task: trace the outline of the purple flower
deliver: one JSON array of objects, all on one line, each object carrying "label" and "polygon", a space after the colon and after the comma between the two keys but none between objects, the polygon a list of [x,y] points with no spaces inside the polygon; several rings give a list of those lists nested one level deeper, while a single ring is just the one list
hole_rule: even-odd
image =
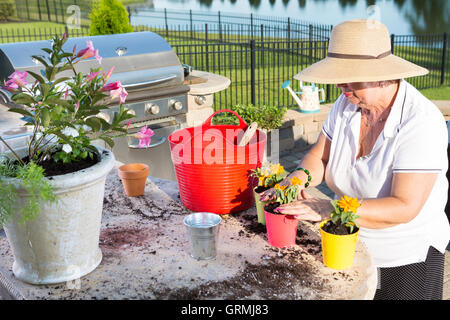
[{"label": "purple flower", "polygon": [[151,140],[151,136],[155,135],[154,134],[154,132],[149,128],[146,127],[148,126],[144,126],[141,130],[141,131],[136,133],[135,136],[135,137],[139,139],[139,143],[138,148],[148,147],[150,144]]}]

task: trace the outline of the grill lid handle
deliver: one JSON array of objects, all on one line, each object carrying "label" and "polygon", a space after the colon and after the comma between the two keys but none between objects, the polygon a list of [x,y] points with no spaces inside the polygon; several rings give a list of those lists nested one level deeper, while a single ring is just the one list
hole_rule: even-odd
[{"label": "grill lid handle", "polygon": [[166,82],[175,78],[176,78],[176,75],[169,75],[169,76],[157,79],[150,80],[148,81],[135,83],[122,85],[126,89],[132,89],[137,87],[144,86],[152,85],[161,83]]}]

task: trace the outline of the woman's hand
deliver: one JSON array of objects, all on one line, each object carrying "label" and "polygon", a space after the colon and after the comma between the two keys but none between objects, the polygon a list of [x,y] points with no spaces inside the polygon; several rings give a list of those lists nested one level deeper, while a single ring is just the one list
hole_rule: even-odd
[{"label": "woman's hand", "polygon": [[312,198],[303,188],[299,194],[299,200],[287,204],[281,205],[273,211],[283,214],[295,216],[297,220],[305,220],[309,221],[318,222],[330,218],[330,213],[333,209],[329,199]]}]

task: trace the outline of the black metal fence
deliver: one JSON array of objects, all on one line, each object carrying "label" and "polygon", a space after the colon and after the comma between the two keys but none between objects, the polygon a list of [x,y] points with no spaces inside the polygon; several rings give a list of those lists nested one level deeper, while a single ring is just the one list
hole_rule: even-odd
[{"label": "black metal fence", "polygon": [[65,31],[71,37],[78,37],[85,36],[89,35],[89,27],[69,28],[63,25],[59,27],[50,27],[35,29],[37,28],[5,29],[0,28],[0,43],[4,43],[23,42],[32,41],[47,40],[52,38],[55,36],[62,36]]},{"label": "black metal fence", "polygon": [[[306,67],[326,57],[331,26],[311,24],[285,18],[236,15],[217,13],[218,15],[183,11],[154,10],[146,12],[161,21],[152,26],[139,22],[139,18],[143,13],[136,14],[130,10],[135,31],[152,31],[158,33],[168,41],[177,53],[181,62],[190,65],[195,69],[207,71],[223,75],[232,80],[229,88],[215,95],[215,108],[221,108],[241,104],[295,106],[295,102],[288,92],[281,88],[281,84]],[[450,52],[449,43],[450,39],[447,33],[437,35],[403,36],[391,35],[391,42],[394,54],[426,68],[431,72],[425,76],[408,79],[418,89],[437,87],[443,85],[450,85]],[[9,30],[0,28],[0,43],[10,42],[44,40],[67,31],[71,37],[84,36],[89,35],[89,28],[84,26],[76,29],[70,29],[62,23],[60,28]],[[28,18],[36,17],[38,5],[49,5],[47,11],[41,10],[41,17],[44,13],[53,20],[51,3],[65,7],[67,0],[49,0],[21,1],[16,2],[28,7],[29,11],[17,9]],[[333,85],[318,85],[324,88],[328,102],[334,101],[341,92]],[[298,81],[292,81],[292,88],[295,92],[300,90]],[[172,24],[175,19],[186,24]],[[65,15],[61,15],[57,18],[59,22]],[[233,19],[237,19],[241,22],[236,24]],[[37,4],[32,11],[32,3]],[[88,0],[79,0],[80,3]]]},{"label": "black metal fence", "polygon": [[237,35],[252,37],[259,37],[263,32],[263,36],[281,38],[289,40],[290,38],[295,39],[306,38],[314,40],[325,40],[329,38],[332,29],[332,25],[320,24],[312,22],[282,17],[278,17],[249,14],[247,15],[243,14],[223,13],[219,11],[216,13],[180,10],[133,8],[127,7],[131,23],[136,26],[141,25],[156,28],[165,29],[167,33],[174,30],[174,26],[182,26],[183,32],[188,32],[193,34],[205,25],[214,26],[215,28],[214,32],[221,38]]},{"label": "black metal fence", "polygon": [[66,23],[67,19],[68,18],[75,14],[80,14],[80,21],[81,25],[88,26],[89,24],[89,13],[91,12],[92,4],[92,0],[15,0],[17,15],[20,20],[27,21],[46,21],[60,23]]},{"label": "black metal fence", "polygon": [[[223,75],[231,79],[230,87],[214,96],[214,104],[216,108],[229,107],[238,104],[243,104],[287,106],[295,106],[295,101],[287,90],[281,88],[281,84],[286,80],[292,80],[293,76],[308,66],[326,57],[328,48],[328,41],[291,40],[275,41],[250,39],[246,41],[225,43],[211,41],[200,44],[172,45],[183,63],[190,65],[197,69]],[[449,35],[412,36],[392,36],[394,54],[426,68],[430,71],[428,75],[407,79],[410,83],[419,89],[438,87],[442,85],[450,85]],[[340,92],[334,85],[317,85],[325,90],[327,102],[332,102],[339,96]],[[299,81],[293,81],[291,86],[294,91],[300,91]]]}]

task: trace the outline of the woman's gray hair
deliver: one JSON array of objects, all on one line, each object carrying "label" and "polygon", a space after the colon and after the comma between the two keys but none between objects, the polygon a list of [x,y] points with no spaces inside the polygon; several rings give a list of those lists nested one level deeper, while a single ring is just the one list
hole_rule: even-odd
[{"label": "woman's gray hair", "polygon": [[380,81],[380,86],[383,87],[389,86],[393,84],[398,84],[400,81],[400,79],[395,79],[397,80],[390,80]]}]

